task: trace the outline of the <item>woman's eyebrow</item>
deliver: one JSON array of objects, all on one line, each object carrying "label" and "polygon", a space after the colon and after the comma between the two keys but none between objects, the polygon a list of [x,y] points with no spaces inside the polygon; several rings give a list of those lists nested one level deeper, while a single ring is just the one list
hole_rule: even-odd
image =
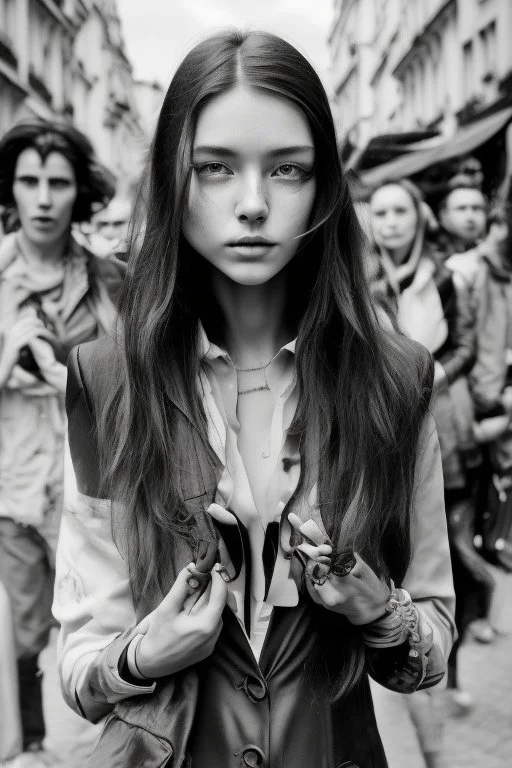
[{"label": "woman's eyebrow", "polygon": [[267,153],[269,157],[273,157],[282,155],[287,154],[292,154],[309,153],[314,152],[314,147],[310,145],[292,145],[294,146],[280,147],[272,150]]},{"label": "woman's eyebrow", "polygon": [[[310,145],[294,145],[275,148],[265,153],[267,156],[272,158],[286,154],[309,153],[314,152],[314,147]],[[237,156],[238,152],[224,147],[211,145],[199,145],[193,148],[194,153],[214,154],[219,156],[232,158]]]},{"label": "woman's eyebrow", "polygon": [[193,148],[194,153],[212,154],[221,156],[226,157],[235,157],[237,154],[237,152],[223,147],[210,145],[200,145]]}]

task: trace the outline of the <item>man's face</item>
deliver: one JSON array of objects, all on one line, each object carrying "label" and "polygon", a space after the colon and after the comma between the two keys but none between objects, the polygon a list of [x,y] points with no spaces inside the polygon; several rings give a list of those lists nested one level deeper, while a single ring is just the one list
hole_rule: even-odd
[{"label": "man's face", "polygon": [[77,195],[77,188],[74,170],[68,160],[58,151],[51,152],[44,161],[35,148],[27,148],[20,154],[16,164],[13,188],[13,195],[23,232],[29,241],[40,246],[49,246],[66,236],[70,227],[73,208]]},{"label": "man's face", "polygon": [[469,246],[482,237],[485,231],[486,219],[486,207],[484,195],[478,189],[463,188],[453,190],[448,196],[439,215],[441,225],[444,229]]},{"label": "man's face", "polygon": [[96,227],[99,234],[106,239],[110,241],[126,240],[128,235],[128,229],[131,212],[131,207],[130,202],[120,199],[113,199],[106,208],[99,212],[95,218]]}]

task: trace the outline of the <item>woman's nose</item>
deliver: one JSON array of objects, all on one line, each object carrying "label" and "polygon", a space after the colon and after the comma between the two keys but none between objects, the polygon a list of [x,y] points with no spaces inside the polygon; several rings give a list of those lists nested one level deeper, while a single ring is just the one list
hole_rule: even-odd
[{"label": "woman's nose", "polygon": [[45,208],[49,207],[51,203],[50,193],[50,189],[48,183],[44,181],[41,181],[38,186],[38,205]]},{"label": "woman's nose", "polygon": [[397,220],[396,216],[392,213],[388,213],[384,218],[383,223],[386,228],[393,228],[396,226]]},{"label": "woman's nose", "polygon": [[235,214],[240,221],[263,221],[267,218],[269,211],[269,207],[264,183],[261,179],[252,177],[246,180],[241,187],[240,195],[235,207]]}]

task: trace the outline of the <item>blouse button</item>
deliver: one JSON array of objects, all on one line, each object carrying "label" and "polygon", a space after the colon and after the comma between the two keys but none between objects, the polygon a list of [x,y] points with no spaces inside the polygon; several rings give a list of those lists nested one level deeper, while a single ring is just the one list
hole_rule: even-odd
[{"label": "blouse button", "polygon": [[264,754],[260,748],[254,745],[248,745],[241,751],[242,763],[243,766],[248,766],[251,768],[259,768],[265,765],[265,758]]}]

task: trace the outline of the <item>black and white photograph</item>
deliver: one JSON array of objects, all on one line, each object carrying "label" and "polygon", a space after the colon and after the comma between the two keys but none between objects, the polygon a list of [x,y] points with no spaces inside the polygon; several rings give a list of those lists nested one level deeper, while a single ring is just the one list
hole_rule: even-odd
[{"label": "black and white photograph", "polygon": [[512,0],[0,0],[0,768],[511,768],[512,757]]}]

